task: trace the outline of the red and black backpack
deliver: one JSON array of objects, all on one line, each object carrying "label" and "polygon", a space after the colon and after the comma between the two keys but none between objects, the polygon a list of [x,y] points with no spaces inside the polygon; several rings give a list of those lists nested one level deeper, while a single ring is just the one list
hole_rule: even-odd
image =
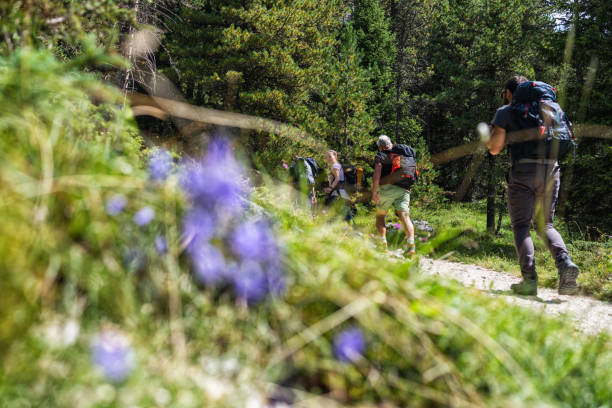
[{"label": "red and black backpack", "polygon": [[393,184],[408,189],[417,181],[418,175],[418,167],[415,157],[415,153],[413,149],[404,145],[395,145],[393,148],[385,152],[387,158],[382,164],[391,166],[390,173],[381,179],[381,184]]}]

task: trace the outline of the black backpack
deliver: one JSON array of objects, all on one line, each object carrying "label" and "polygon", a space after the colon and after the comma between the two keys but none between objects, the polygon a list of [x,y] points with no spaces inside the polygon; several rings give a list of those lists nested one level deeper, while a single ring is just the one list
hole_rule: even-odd
[{"label": "black backpack", "polygon": [[342,188],[349,194],[354,194],[357,190],[357,168],[351,164],[342,164],[343,171],[344,175],[344,182]]},{"label": "black backpack", "polygon": [[319,173],[319,168],[317,163],[313,158],[309,158],[297,157],[295,161],[291,166],[289,170],[290,174],[293,179],[295,185],[299,187],[303,184],[307,183],[309,186],[313,186]]},{"label": "black backpack", "polygon": [[395,145],[391,150],[386,152],[388,156],[388,160],[391,165],[391,173],[381,180],[381,184],[393,184],[408,189],[418,180],[418,169],[415,157],[415,153],[413,149],[407,146],[401,145]]},{"label": "black backpack", "polygon": [[314,179],[313,183],[313,185],[316,180],[319,174],[319,167],[315,159],[313,158],[308,157],[307,159],[306,157],[306,162],[309,166],[310,168]]},{"label": "black backpack", "polygon": [[535,159],[555,159],[564,157],[571,149],[575,149],[576,145],[571,123],[557,102],[555,90],[552,86],[543,82],[535,81],[527,81],[518,85],[513,95],[511,107],[521,129],[532,129],[532,133],[528,134],[529,141],[511,144],[510,150],[513,161],[524,158]]}]

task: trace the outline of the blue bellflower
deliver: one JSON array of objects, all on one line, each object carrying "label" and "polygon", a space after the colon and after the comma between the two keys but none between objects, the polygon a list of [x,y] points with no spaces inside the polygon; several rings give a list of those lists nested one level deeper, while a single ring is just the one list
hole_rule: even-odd
[{"label": "blue bellflower", "polygon": [[150,175],[153,180],[159,182],[163,181],[170,175],[173,166],[173,162],[171,154],[167,151],[163,149],[156,149],[150,154],[148,166]]},{"label": "blue bellflower", "polygon": [[103,372],[107,379],[113,382],[120,382],[126,379],[134,368],[134,355],[128,339],[122,333],[111,330],[107,330],[98,334],[93,341],[91,349],[93,361]]},{"label": "blue bellflower", "polygon": [[247,261],[242,264],[233,277],[234,290],[238,298],[242,299],[250,303],[256,303],[265,297],[268,293],[269,286],[267,277],[262,268],[257,262]]},{"label": "blue bellflower", "polygon": [[280,264],[278,256],[277,258],[273,260],[267,264],[267,274],[268,290],[271,295],[276,296],[280,296],[285,290],[287,285],[284,270]]},{"label": "blue bellflower", "polygon": [[190,251],[195,248],[196,248],[201,244],[206,242],[215,235],[215,221],[209,211],[201,208],[196,207],[190,210],[185,216],[183,220],[183,231],[185,238],[187,241],[187,249]]},{"label": "blue bellflower", "polygon": [[180,180],[183,188],[195,206],[215,210],[220,210],[233,214],[242,211],[245,189],[242,184],[244,177],[242,168],[233,155],[228,142],[220,140],[211,141],[206,157],[200,162],[191,162],[186,164],[182,170]]},{"label": "blue bellflower", "polygon": [[[255,303],[270,295],[278,295],[283,292],[286,286],[284,272],[279,259],[279,250],[268,221],[244,220],[247,189],[243,168],[236,159],[230,144],[224,139],[214,139],[210,143],[205,157],[200,161],[189,162],[181,167],[180,183],[191,203],[191,208],[186,214],[183,220],[183,232],[186,242],[186,249],[191,258],[196,278],[205,285],[210,286],[224,282],[231,285],[236,296],[250,304]],[[211,238],[220,238],[219,242],[227,243],[229,251],[223,252],[211,242]]]},{"label": "blue bellflower", "polygon": [[115,195],[107,202],[105,208],[107,213],[112,216],[115,216],[121,213],[124,209],[127,203],[126,197],[122,195]]},{"label": "blue bellflower", "polygon": [[227,275],[227,267],[224,256],[219,249],[214,246],[207,244],[202,244],[190,251],[190,252],[195,268],[195,274],[200,282],[206,285],[214,285],[219,283],[225,279]]},{"label": "blue bellflower", "polygon": [[144,226],[148,224],[153,220],[155,216],[155,212],[151,207],[147,206],[146,206],[141,209],[134,215],[133,219],[136,224],[140,226]]},{"label": "blue bellflower", "polygon": [[268,260],[277,257],[278,253],[275,241],[269,226],[267,222],[261,220],[259,221],[247,221],[238,225],[234,230],[230,238],[230,244],[232,252],[243,259],[258,260]]},{"label": "blue bellflower", "polygon": [[154,241],[155,247],[158,253],[164,255],[167,251],[167,241],[165,237],[161,235],[159,235],[155,237]]},{"label": "blue bellflower", "polygon": [[366,348],[366,343],[362,331],[356,327],[352,327],[342,331],[334,337],[333,344],[333,349],[335,357],[340,361],[345,363],[354,362],[361,358]]}]

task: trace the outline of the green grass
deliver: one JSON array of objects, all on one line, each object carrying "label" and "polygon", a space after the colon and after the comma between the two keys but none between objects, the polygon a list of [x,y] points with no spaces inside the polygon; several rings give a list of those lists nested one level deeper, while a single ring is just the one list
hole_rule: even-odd
[{"label": "green grass", "polygon": [[[512,229],[507,214],[502,217],[502,225],[499,235],[488,233],[486,229],[486,210],[484,202],[468,204],[463,203],[441,204],[436,208],[420,206],[418,202],[412,202],[411,218],[415,220],[426,220],[435,230],[432,236],[416,229],[416,238],[417,250],[430,251],[432,256],[480,266],[520,276],[520,268],[514,246]],[[556,219],[555,226],[562,235],[573,261],[580,267],[581,273],[577,279],[583,294],[604,300],[612,301],[612,239],[598,241],[570,240],[563,223]],[[540,285],[551,288],[556,288],[558,284],[558,275],[553,259],[544,242],[533,230],[531,234],[534,241],[536,267],[540,280]],[[357,219],[360,229],[369,233],[375,233],[373,211],[363,207]],[[446,237],[452,230],[454,237],[433,248],[427,243],[436,239],[436,232],[443,232]],[[389,211],[387,222],[398,222],[397,217]],[[404,238],[400,233],[399,238]]]},{"label": "green grass", "polygon": [[[451,204],[435,209],[424,209],[414,205],[411,217],[429,221],[436,230],[457,229],[463,231],[461,235],[436,249],[432,256],[441,256],[448,255],[449,259],[477,265],[520,276],[520,268],[514,247],[512,230],[508,216],[504,215],[499,236],[486,232],[486,216],[484,202],[473,204]],[[570,241],[562,224],[557,219],[554,224],[563,236],[571,257],[582,270],[578,281],[584,293],[605,300],[612,300],[612,240],[601,242],[591,242],[578,240]],[[540,278],[540,284],[546,287],[555,288],[558,283],[558,276],[553,259],[545,244],[533,230],[532,235],[534,240],[536,268]]]}]

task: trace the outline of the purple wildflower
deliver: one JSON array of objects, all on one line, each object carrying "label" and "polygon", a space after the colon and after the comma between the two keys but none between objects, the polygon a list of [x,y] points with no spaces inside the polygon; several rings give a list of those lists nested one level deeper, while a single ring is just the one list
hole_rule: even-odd
[{"label": "purple wildflower", "polygon": [[350,328],[346,329],[334,337],[333,344],[333,349],[335,357],[340,361],[345,363],[358,361],[361,358],[366,348],[365,339],[361,330],[355,326]]},{"label": "purple wildflower", "polygon": [[286,289],[286,280],[283,270],[278,262],[274,262],[265,264],[250,260],[246,260],[237,268],[230,273],[236,296],[241,299],[245,300],[250,304],[258,302],[268,295],[274,296],[278,296]]},{"label": "purple wildflower", "polygon": [[127,204],[127,200],[125,196],[121,195],[114,195],[106,204],[106,211],[110,216],[115,216],[121,213]]},{"label": "purple wildflower", "polygon": [[218,283],[224,279],[227,275],[227,266],[223,254],[214,246],[207,244],[203,244],[193,248],[190,252],[195,269],[196,278],[205,285],[213,285]]},{"label": "purple wildflower", "polygon": [[215,209],[233,214],[242,210],[242,203],[245,192],[242,184],[243,176],[243,169],[235,159],[228,143],[222,140],[211,141],[206,157],[200,162],[192,162],[185,165],[181,175],[181,185],[196,207]]},{"label": "purple wildflower", "polygon": [[149,172],[152,179],[159,182],[164,181],[168,177],[172,170],[173,162],[171,154],[167,150],[163,149],[156,149],[150,154],[149,161]]},{"label": "purple wildflower", "polygon": [[394,223],[393,226],[395,229],[400,230],[402,229],[402,225],[399,223]]},{"label": "purple wildflower", "polygon": [[268,266],[267,272],[267,276],[268,290],[270,294],[274,296],[278,296],[282,294],[286,288],[286,279],[283,268],[282,268],[277,259],[275,262]]},{"label": "purple wildflower", "polygon": [[278,252],[270,229],[268,223],[263,221],[247,221],[237,226],[231,235],[230,242],[232,252],[244,259],[257,260],[267,260],[275,258]]},{"label": "purple wildflower", "polygon": [[120,332],[111,330],[107,330],[100,333],[95,337],[91,347],[92,357],[95,364],[101,368],[107,378],[113,382],[120,382],[127,378],[134,366],[134,355],[128,338]]},{"label": "purple wildflower", "polygon": [[257,263],[252,261],[248,261],[243,263],[237,273],[233,278],[234,288],[236,295],[241,299],[245,300],[249,303],[256,303],[265,297],[268,293],[268,282],[267,277],[260,265]]},{"label": "purple wildflower", "polygon": [[141,209],[134,215],[133,219],[136,224],[140,226],[143,226],[148,224],[153,220],[155,216],[155,212],[151,207],[147,206]]},{"label": "purple wildflower", "polygon": [[161,235],[159,235],[155,237],[154,242],[156,249],[159,254],[165,254],[167,251],[167,241],[165,237]]},{"label": "purple wildflower", "polygon": [[183,221],[183,231],[187,241],[188,249],[197,248],[198,245],[210,239],[214,234],[215,223],[212,217],[208,211],[200,208],[195,208],[186,214]]}]

